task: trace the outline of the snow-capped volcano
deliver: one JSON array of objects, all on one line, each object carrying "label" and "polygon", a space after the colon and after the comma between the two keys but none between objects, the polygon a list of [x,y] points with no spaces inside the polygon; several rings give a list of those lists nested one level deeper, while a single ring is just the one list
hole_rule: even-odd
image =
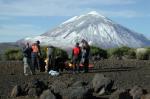
[{"label": "snow-capped volcano", "polygon": [[76,16],[64,22],[57,27],[39,36],[35,37],[29,37],[24,39],[24,40],[31,41],[40,40],[42,45],[52,45],[57,47],[68,48],[73,47],[76,42],[80,42],[83,39],[87,40],[90,44],[98,47],[107,48],[123,46],[136,47],[141,47],[145,46],[150,45],[150,41],[142,35],[132,31],[118,24],[94,11],[84,15]]}]

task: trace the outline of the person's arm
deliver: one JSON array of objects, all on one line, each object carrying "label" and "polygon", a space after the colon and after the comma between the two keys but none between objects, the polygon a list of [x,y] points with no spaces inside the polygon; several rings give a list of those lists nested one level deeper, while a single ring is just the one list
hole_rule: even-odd
[{"label": "person's arm", "polygon": [[79,53],[80,51],[79,55],[80,61],[82,57],[82,51],[81,46],[80,48],[79,46],[80,50]]},{"label": "person's arm", "polygon": [[27,49],[28,48],[24,47],[22,49],[23,53],[26,53]]},{"label": "person's arm", "polygon": [[38,47],[39,53],[38,51],[40,57],[41,55],[41,49],[39,44]]},{"label": "person's arm", "polygon": [[91,55],[90,50],[90,46],[88,46],[88,57],[89,59]]},{"label": "person's arm", "polygon": [[23,56],[26,57],[27,57],[27,48],[25,47],[22,48]]}]

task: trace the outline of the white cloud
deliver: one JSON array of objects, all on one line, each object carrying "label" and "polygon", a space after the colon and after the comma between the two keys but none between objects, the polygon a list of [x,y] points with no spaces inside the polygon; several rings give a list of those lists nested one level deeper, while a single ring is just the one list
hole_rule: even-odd
[{"label": "white cloud", "polygon": [[[92,6],[95,5],[123,5],[132,4],[136,3],[135,0],[14,0],[10,2],[7,0],[0,0],[0,15],[13,16],[70,16],[83,13],[89,11],[89,9],[92,9]],[[99,9],[94,9],[97,10]],[[6,2],[7,1],[9,2]]]}]

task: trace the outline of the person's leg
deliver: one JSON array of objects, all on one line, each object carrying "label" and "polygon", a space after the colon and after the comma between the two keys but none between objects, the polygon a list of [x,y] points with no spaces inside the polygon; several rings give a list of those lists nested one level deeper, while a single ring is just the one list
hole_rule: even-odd
[{"label": "person's leg", "polygon": [[47,55],[47,60],[46,69],[47,73],[50,69],[51,59],[51,55]]},{"label": "person's leg", "polygon": [[72,72],[75,73],[76,69],[76,59],[77,58],[73,57],[73,63]]},{"label": "person's leg", "polygon": [[53,70],[56,71],[57,71],[57,59],[55,59],[53,66]]},{"label": "person's leg", "polygon": [[41,71],[40,70],[40,60],[38,54],[36,52],[36,62],[37,70]]},{"label": "person's leg", "polygon": [[59,72],[60,60],[61,59],[57,58],[55,59],[54,70],[58,72]]},{"label": "person's leg", "polygon": [[30,74],[33,75],[32,65],[31,58],[27,58],[28,66]]},{"label": "person's leg", "polygon": [[76,65],[77,71],[79,74],[80,70],[80,60],[78,59]]},{"label": "person's leg", "polygon": [[53,64],[53,60],[51,55],[49,58],[48,68],[50,68],[47,70],[52,70],[53,68],[52,69]]},{"label": "person's leg", "polygon": [[28,66],[27,59],[26,57],[23,58],[24,66],[24,75],[28,75],[27,70]]},{"label": "person's leg", "polygon": [[84,66],[84,72],[88,72],[89,70],[89,66],[88,68],[89,64],[89,59],[85,59]]},{"label": "person's leg", "polygon": [[31,58],[31,68],[34,75],[35,73],[35,57],[34,53],[30,54],[32,55]]},{"label": "person's leg", "polygon": [[64,62],[61,62],[60,66],[60,70],[62,73],[65,68],[65,66]]},{"label": "person's leg", "polygon": [[52,59],[52,70],[55,70],[55,65],[57,64],[55,62],[56,60],[54,56]]}]

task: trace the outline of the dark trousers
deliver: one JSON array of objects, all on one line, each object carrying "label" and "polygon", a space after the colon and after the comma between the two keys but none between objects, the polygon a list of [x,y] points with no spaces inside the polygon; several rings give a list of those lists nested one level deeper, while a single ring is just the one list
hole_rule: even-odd
[{"label": "dark trousers", "polygon": [[50,55],[48,55],[48,70],[54,70],[55,61],[54,56]]},{"label": "dark trousers", "polygon": [[88,72],[89,70],[89,66],[88,68],[89,64],[89,59],[85,59],[84,63],[83,64],[84,68],[83,66],[84,72]]},{"label": "dark trousers", "polygon": [[32,68],[33,72],[35,72],[35,68],[38,70],[40,70],[40,62],[39,58],[38,53],[34,52],[32,52],[31,57],[32,64]]}]

